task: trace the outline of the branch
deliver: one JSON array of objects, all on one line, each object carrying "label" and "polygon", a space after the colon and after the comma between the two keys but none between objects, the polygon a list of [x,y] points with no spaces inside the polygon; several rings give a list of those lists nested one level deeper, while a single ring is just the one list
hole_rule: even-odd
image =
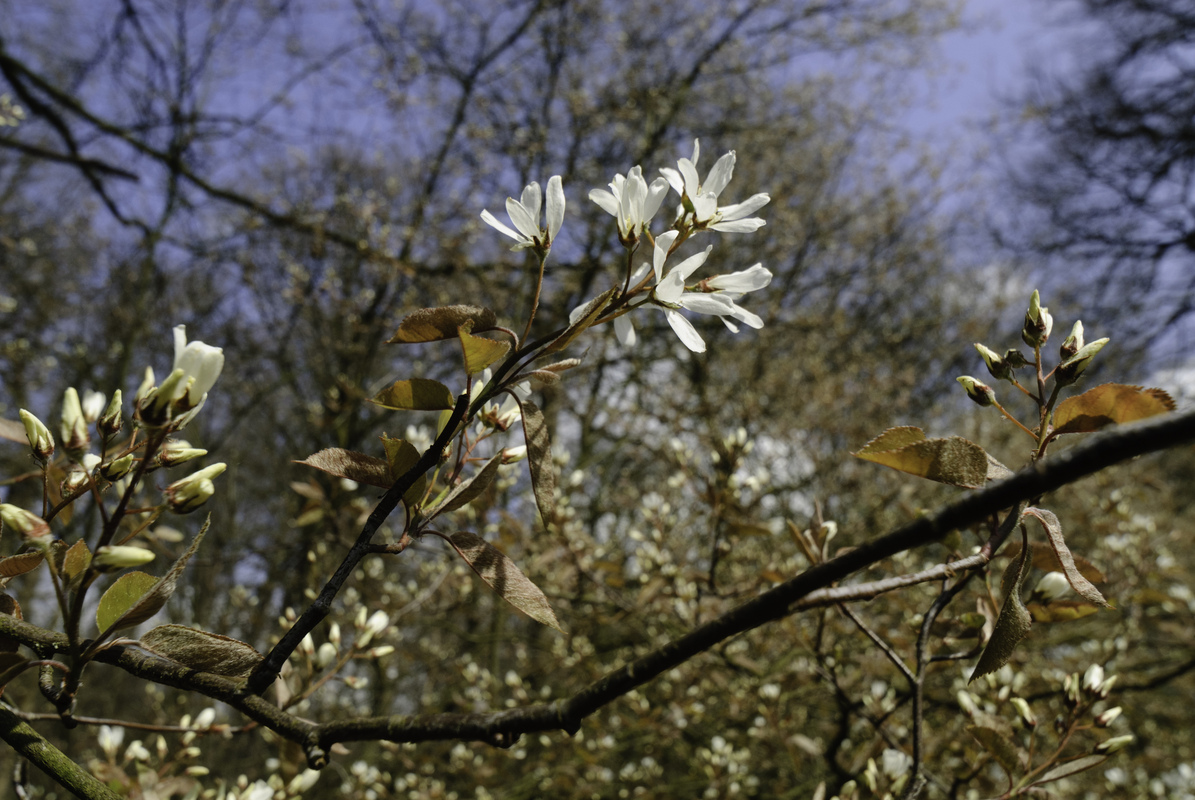
[{"label": "branch", "polygon": [[31,762],[77,797],[93,800],[121,800],[119,796],[55,747],[8,707],[0,705],[0,738],[10,746],[21,756]]}]

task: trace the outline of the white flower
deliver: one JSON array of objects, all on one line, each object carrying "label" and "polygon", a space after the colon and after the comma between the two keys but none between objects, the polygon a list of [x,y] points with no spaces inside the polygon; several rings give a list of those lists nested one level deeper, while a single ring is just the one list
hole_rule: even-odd
[{"label": "white flower", "polygon": [[616,218],[621,240],[625,243],[634,243],[649,225],[667,193],[669,184],[664,178],[658,178],[649,186],[643,177],[641,167],[635,166],[626,177],[618,173],[609,185],[611,190],[594,189],[589,192],[590,199]]},{"label": "white flower", "polygon": [[211,346],[199,341],[187,342],[185,325],[178,325],[173,329],[175,350],[173,372],[183,370],[184,376],[181,387],[175,392],[174,401],[181,400],[185,393],[188,407],[195,408],[202,404],[207,394],[221,373],[224,363],[224,357],[221,348]]},{"label": "white flower", "polygon": [[114,727],[106,725],[101,725],[97,735],[97,742],[109,759],[114,759],[118,750],[123,742],[125,731],[123,727]]},{"label": "white flower", "polygon": [[682,215],[686,198],[691,206],[696,226],[723,232],[753,232],[765,224],[763,219],[748,216],[771,201],[767,193],[757,193],[741,203],[718,207],[718,197],[731,180],[736,159],[735,151],[726,152],[716,163],[702,184],[699,179],[696,167],[699,156],[699,140],[695,139],[693,159],[680,158],[678,162],[678,169],[662,168],[661,172],[671,186],[682,198]]},{"label": "white flower", "polygon": [[482,210],[481,219],[500,232],[516,240],[517,244],[511,250],[516,250],[528,248],[544,251],[550,248],[562,225],[565,205],[565,200],[560,176],[554,176],[548,180],[547,191],[546,216],[547,228],[541,228],[539,223],[542,198],[540,186],[534,181],[524,188],[520,200],[507,199],[506,206],[509,217],[514,225],[514,229],[500,222],[487,210]]}]

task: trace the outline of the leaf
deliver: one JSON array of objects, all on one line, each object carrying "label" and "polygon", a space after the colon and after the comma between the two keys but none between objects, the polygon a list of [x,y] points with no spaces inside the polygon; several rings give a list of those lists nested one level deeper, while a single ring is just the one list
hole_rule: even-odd
[{"label": "leaf", "polygon": [[1096,766],[1106,760],[1109,756],[1092,754],[1062,764],[1046,772],[1042,777],[1035,781],[1030,785],[1035,786],[1063,778],[1086,770]]},{"label": "leaf", "polygon": [[461,508],[482,494],[490,485],[497,474],[502,458],[500,454],[493,457],[473,476],[454,487],[440,505],[428,514],[429,518]]},{"label": "leaf", "polygon": [[583,361],[579,358],[568,358],[548,365],[544,365],[537,368],[535,372],[545,371],[559,374],[579,366]]},{"label": "leaf", "polygon": [[979,742],[982,747],[996,759],[1006,772],[1010,778],[1014,778],[1021,771],[1022,757],[1022,751],[1003,733],[995,728],[976,725],[966,727],[966,731]]},{"label": "leaf", "polygon": [[444,307],[419,309],[401,320],[397,333],[385,343],[418,343],[457,338],[459,327],[470,321],[476,330],[486,330],[494,328],[497,324],[496,314],[489,309],[470,305],[454,305]]},{"label": "leaf", "polygon": [[1109,605],[1097,588],[1080,572],[1064,540],[1059,520],[1053,513],[1044,509],[1029,507],[1022,513],[1022,518],[1030,516],[1038,520],[1045,530],[1050,544],[1062,568],[1063,572],[1074,591],[1090,602],[1103,607],[1109,607]]},{"label": "leaf", "polygon": [[175,590],[179,576],[203,539],[210,525],[210,515],[195,537],[190,546],[161,579],[136,571],[124,574],[113,583],[100,599],[96,614],[98,628],[101,633],[133,627],[151,618],[164,606]]},{"label": "leaf", "polygon": [[[1048,544],[1040,542],[1030,542],[1029,547],[1032,566],[1045,572],[1062,571],[1062,565],[1052,547]],[[1073,556],[1075,566],[1084,577],[1093,582],[1100,583],[1104,582],[1106,578],[1100,569],[1087,559],[1081,556]],[[1020,553],[1022,547],[1018,544],[1010,548],[1006,555],[1015,559]]]},{"label": "leaf", "polygon": [[142,636],[139,644],[144,649],[198,671],[211,673],[231,678],[246,678],[263,659],[262,655],[248,644],[232,638],[180,625],[169,624],[156,627]]},{"label": "leaf", "polygon": [[0,418],[0,438],[27,445],[28,440],[24,426],[22,422]]},{"label": "leaf", "polygon": [[[411,469],[415,467],[420,457],[419,451],[411,444],[405,440],[387,437],[383,434],[382,441],[386,453],[389,473],[389,481],[386,485],[387,489],[396,482]],[[427,480],[425,475],[420,475],[404,494],[403,501],[408,507],[414,507],[422,499],[427,487]]]},{"label": "leaf", "polygon": [[472,533],[460,531],[447,538],[452,546],[478,575],[488,585],[501,597],[517,609],[538,622],[563,632],[543,592],[523,574],[505,554]]},{"label": "leaf", "polygon": [[927,439],[921,429],[910,426],[890,428],[853,455],[859,458],[932,480],[965,488],[980,488],[987,482],[993,461],[980,446],[960,437]]},{"label": "leaf", "polygon": [[44,559],[44,553],[35,551],[18,554],[0,559],[0,577],[9,578],[24,574],[34,569],[41,564]]},{"label": "leaf", "polygon": [[1175,409],[1175,402],[1166,392],[1160,389],[1118,384],[1103,384],[1079,395],[1068,398],[1059,404],[1054,411],[1052,436],[1071,433],[1084,433],[1097,431],[1109,425],[1122,424],[1166,413]]},{"label": "leaf", "polygon": [[560,374],[556,372],[547,370],[532,370],[523,374],[527,378],[537,380],[546,385],[553,385],[560,382]]},{"label": "leaf", "polygon": [[1047,623],[1071,621],[1085,617],[1098,612],[1100,607],[1086,601],[1077,601],[1055,600],[1045,604],[1037,603],[1027,603],[1027,608],[1035,623]]},{"label": "leaf", "polygon": [[519,399],[528,457],[528,462],[536,501],[545,527],[550,526],[555,518],[555,474],[551,451],[550,435],[543,414],[532,401]]},{"label": "leaf", "polygon": [[80,539],[66,551],[61,572],[70,581],[83,574],[91,563],[92,555],[85,541]]},{"label": "leaf", "polygon": [[987,481],[1001,480],[1013,475],[1013,471],[1008,468],[989,454],[985,453],[988,463],[987,473],[986,477]]},{"label": "leaf", "polygon": [[[365,454],[340,448],[326,448],[297,463],[318,469],[334,476],[381,488],[389,488],[392,484],[388,465],[385,460]],[[292,484],[292,488],[299,486],[304,484]]]},{"label": "leaf", "polygon": [[376,395],[370,402],[392,410],[437,410],[452,409],[455,404],[455,399],[448,387],[437,381],[419,378],[415,378],[408,380],[399,380]]},{"label": "leaf", "polygon": [[[968,682],[999,669],[1009,660],[1017,645],[1028,633],[1032,625],[1032,618],[1026,609],[1020,597],[1021,588],[1027,569],[1029,549],[1023,546],[1023,551],[1015,566],[1015,577],[1006,591],[1005,601],[995,624],[990,640],[982,653]],[[1027,542],[1027,535],[1022,528],[1023,544]],[[1011,564],[1009,570],[1014,568]]]},{"label": "leaf", "polygon": [[460,326],[458,336],[462,348],[465,366],[467,374],[472,375],[479,373],[492,364],[504,357],[510,351],[510,343],[506,341],[501,341],[473,335],[471,331],[475,323],[470,320]]},{"label": "leaf", "polygon": [[608,290],[592,300],[581,309],[577,316],[576,322],[570,324],[566,330],[543,350],[544,354],[559,351],[567,347],[596,320],[608,305],[618,289],[616,287]]}]

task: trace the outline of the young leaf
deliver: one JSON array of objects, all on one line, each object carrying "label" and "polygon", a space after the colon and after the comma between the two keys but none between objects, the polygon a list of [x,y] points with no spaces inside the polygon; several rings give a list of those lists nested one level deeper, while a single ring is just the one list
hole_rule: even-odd
[{"label": "young leaf", "polygon": [[502,456],[500,454],[490,458],[478,473],[453,488],[437,508],[427,513],[429,519],[441,514],[455,510],[464,506],[482,494],[489,486],[497,474],[498,468],[501,464]]},{"label": "young leaf", "polygon": [[100,599],[96,614],[98,627],[101,634],[135,626],[149,619],[161,609],[172,595],[176,587],[178,579],[189,560],[193,556],[206,533],[210,524],[210,515],[189,547],[162,578],[158,579],[144,573],[134,571],[124,574],[113,583]]},{"label": "young leaf", "polygon": [[262,655],[249,645],[236,639],[180,625],[169,624],[156,627],[142,636],[139,644],[144,649],[198,671],[211,673],[231,678],[246,678],[263,659]]},{"label": "young leaf", "polygon": [[557,352],[565,348],[570,344],[586,329],[591,326],[609,304],[618,289],[616,287],[608,290],[592,300],[576,314],[576,322],[571,323],[565,331],[545,348],[543,353]]},{"label": "young leaf", "polygon": [[[1006,575],[1005,583],[1007,587],[1005,601],[996,622],[990,639],[979,659],[969,681],[1000,669],[1010,658],[1016,646],[1028,633],[1032,625],[1032,618],[1026,609],[1020,597],[1022,583],[1027,570],[1029,549],[1023,546],[1021,556],[1014,565],[1009,566],[1015,576],[1010,585]],[[1027,535],[1022,528],[1023,543],[1027,543]]]},{"label": "young leaf", "polygon": [[456,400],[448,387],[437,381],[419,378],[415,378],[408,380],[400,380],[378,393],[370,402],[392,410],[436,410],[453,409]]},{"label": "young leaf", "polygon": [[[382,441],[386,453],[389,473],[389,481],[386,485],[387,489],[416,465],[420,457],[419,451],[410,443],[402,439],[392,438],[382,435]],[[427,487],[427,480],[425,475],[421,475],[404,495],[403,501],[409,507],[416,505],[423,496]]]},{"label": "young leaf", "polygon": [[1037,786],[1078,773],[1099,765],[1109,757],[1104,755],[1088,755],[1061,764],[1048,771],[1040,778],[1032,783],[1031,786]]},{"label": "young leaf", "polygon": [[555,474],[552,460],[550,436],[543,414],[531,400],[519,400],[534,494],[545,527],[550,526],[555,518]]},{"label": "young leaf", "polygon": [[34,569],[41,564],[45,557],[41,551],[32,551],[11,556],[0,559],[0,578],[9,578],[24,574]]},{"label": "young leaf", "polygon": [[995,463],[980,446],[960,437],[927,439],[921,429],[910,426],[889,429],[868,443],[854,455],[859,458],[932,480],[965,488],[980,488],[985,484]]},{"label": "young leaf", "polygon": [[450,544],[479,576],[488,585],[501,597],[517,609],[538,622],[563,632],[546,598],[540,589],[526,577],[508,557],[496,548],[470,532],[461,531],[447,538]]},{"label": "young leaf", "polygon": [[462,348],[465,366],[467,374],[472,375],[479,373],[505,356],[510,351],[510,342],[472,335],[473,321],[470,320],[460,326],[458,336]]},{"label": "young leaf", "polygon": [[421,343],[456,338],[460,327],[470,321],[475,329],[485,330],[494,328],[497,324],[497,316],[490,309],[468,305],[455,305],[444,307],[419,309],[401,320],[397,333],[385,343]]},{"label": "young leaf", "polygon": [[976,725],[966,727],[967,732],[978,741],[981,746],[996,759],[1011,779],[1021,772],[1024,753],[1005,734],[995,728]]},{"label": "young leaf", "polygon": [[92,555],[85,541],[81,539],[67,550],[62,567],[62,573],[69,581],[74,579],[85,571],[90,564]]},{"label": "young leaf", "polygon": [[[1032,566],[1045,572],[1063,571],[1061,563],[1052,547],[1045,543],[1032,541],[1029,545]],[[1084,577],[1093,582],[1100,583],[1104,582],[1106,578],[1100,569],[1087,559],[1081,556],[1073,556],[1074,565]],[[1020,554],[1021,548],[1020,543],[1010,547],[1006,555],[1014,559]]]},{"label": "young leaf", "polygon": [[1062,434],[1095,432],[1109,425],[1126,423],[1173,411],[1176,407],[1173,399],[1164,391],[1160,389],[1118,384],[1104,384],[1060,402],[1054,413],[1052,437]]},{"label": "young leaf", "polygon": [[1050,544],[1062,568],[1063,572],[1074,591],[1090,602],[1103,607],[1110,607],[1099,590],[1079,571],[1063,537],[1060,523],[1053,513],[1044,509],[1029,507],[1024,511],[1022,518],[1030,516],[1038,520],[1046,532]]},{"label": "young leaf", "polygon": [[381,488],[388,488],[393,484],[386,460],[365,454],[339,448],[326,448],[301,461],[294,463],[310,466],[338,477]]}]

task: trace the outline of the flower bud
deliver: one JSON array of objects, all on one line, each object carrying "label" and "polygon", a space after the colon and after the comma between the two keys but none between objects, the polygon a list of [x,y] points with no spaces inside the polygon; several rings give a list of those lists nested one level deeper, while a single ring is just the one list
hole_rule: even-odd
[{"label": "flower bud", "polygon": [[72,465],[66,473],[61,485],[61,493],[65,496],[73,495],[87,486],[88,482],[88,473],[77,465]]},{"label": "flower bud", "polygon": [[155,553],[144,548],[132,546],[115,545],[102,547],[97,550],[91,562],[93,568],[100,572],[111,572],[133,567],[141,566],[155,559]]},{"label": "flower bud", "polygon": [[1064,596],[1071,591],[1071,587],[1065,575],[1061,572],[1053,571],[1044,575],[1037,583],[1032,594],[1032,598],[1044,603],[1048,603]]},{"label": "flower bud", "polygon": [[44,463],[55,452],[55,442],[47,427],[34,415],[24,409],[20,409],[19,415],[24,425],[29,443],[35,457],[39,461]]},{"label": "flower bud", "polygon": [[960,708],[969,716],[974,715],[978,710],[975,700],[971,694],[964,690],[959,690],[956,696]]},{"label": "flower bud", "polygon": [[130,473],[135,465],[134,455],[130,453],[112,461],[102,467],[100,471],[101,476],[107,480],[114,482],[124,477]]},{"label": "flower bud", "polygon": [[1015,348],[1011,348],[1005,352],[1002,358],[1009,366],[1013,370],[1027,366],[1029,362],[1021,352]]},{"label": "flower bud", "polygon": [[114,393],[106,409],[99,419],[97,427],[100,433],[106,437],[110,437],[119,432],[123,424],[122,415],[122,392],[118,389]]},{"label": "flower bud", "polygon": [[1093,664],[1085,671],[1082,681],[1082,690],[1086,693],[1094,695],[1098,694],[1100,687],[1104,680],[1104,671],[1101,665]]},{"label": "flower bud", "polygon": [[1084,345],[1084,341],[1083,326],[1081,321],[1076,321],[1069,336],[1064,341],[1060,348],[1060,356],[1064,362],[1074,356]]},{"label": "flower bud", "polygon": [[1105,337],[1085,345],[1070,358],[1059,366],[1055,374],[1055,380],[1059,386],[1066,386],[1074,383],[1087,367],[1096,354],[1108,343],[1109,339]]},{"label": "flower bud", "polygon": [[390,645],[385,645],[371,648],[366,654],[367,658],[379,659],[391,654],[395,651],[395,647]]},{"label": "flower bud", "polygon": [[1022,722],[1025,726],[1032,729],[1036,727],[1038,722],[1034,714],[1027,701],[1019,697],[1014,697],[1009,700],[1015,707]]},{"label": "flower bud", "polygon": [[82,397],[81,405],[84,418],[88,424],[96,422],[105,408],[105,398],[102,393],[92,390],[87,390]]},{"label": "flower bud", "polygon": [[1045,344],[1052,329],[1052,318],[1047,308],[1040,306],[1039,292],[1035,289],[1031,296],[1030,304],[1027,311],[1022,332],[1022,338],[1029,347],[1038,348]]},{"label": "flower bud", "polygon": [[975,343],[974,346],[980,354],[984,361],[991,375],[998,380],[1009,379],[1012,377],[1012,370],[1009,364],[998,354],[980,343]]},{"label": "flower bud", "polygon": [[1096,693],[1100,699],[1106,699],[1117,680],[1118,676],[1114,675],[1105,679],[1099,686]]},{"label": "flower bud", "polygon": [[88,449],[90,438],[87,422],[84,416],[78,394],[74,387],[69,387],[64,394],[63,407],[60,428],[63,447],[75,461]]},{"label": "flower bud", "polygon": [[300,653],[309,658],[315,656],[315,648],[314,641],[310,633],[307,633],[299,644],[298,649]]},{"label": "flower bud", "polygon": [[979,405],[985,407],[993,405],[995,401],[995,394],[993,389],[987,385],[970,376],[962,376],[956,379],[963,387],[970,398]]},{"label": "flower bud", "polygon": [[1106,728],[1120,716],[1123,710],[1121,706],[1117,706],[1106,710],[1100,714],[1095,719],[1095,727]]},{"label": "flower bud", "polygon": [[212,479],[224,472],[227,465],[223,462],[218,462],[171,484],[165,490],[166,499],[173,513],[184,514],[195,511],[214,495],[214,487]]},{"label": "flower bud", "polygon": [[143,404],[154,391],[156,384],[155,374],[152,367],[147,367],[141,384],[134,397],[134,403],[139,406]]},{"label": "flower bud", "polygon": [[216,713],[214,708],[207,707],[197,715],[193,723],[193,727],[203,730],[210,729],[215,719]]},{"label": "flower bud", "polygon": [[338,653],[336,646],[329,641],[321,644],[316,653],[316,664],[318,668],[322,670],[328,668],[336,661]]},{"label": "flower bud", "polygon": [[329,626],[328,639],[334,646],[338,648],[341,642],[341,633],[339,623],[334,622]]},{"label": "flower bud", "polygon": [[389,616],[384,612],[379,610],[374,612],[360,627],[363,630],[356,643],[356,647],[363,648],[367,646],[374,636],[378,635],[385,631],[389,624]]},{"label": "flower bud", "polygon": [[208,451],[204,449],[191,447],[187,441],[166,441],[158,455],[158,461],[161,466],[169,468],[206,455]]},{"label": "flower bud", "polygon": [[0,504],[0,522],[6,527],[13,529],[27,540],[35,540],[50,536],[50,529],[48,523],[37,515],[11,504]]},{"label": "flower bud", "polygon": [[527,449],[525,445],[504,448],[501,454],[501,464],[508,464],[515,463],[524,459],[527,457]]},{"label": "flower bud", "polygon": [[1117,752],[1135,741],[1135,737],[1130,734],[1126,734],[1105,741],[1096,746],[1094,753],[1108,755]]}]

